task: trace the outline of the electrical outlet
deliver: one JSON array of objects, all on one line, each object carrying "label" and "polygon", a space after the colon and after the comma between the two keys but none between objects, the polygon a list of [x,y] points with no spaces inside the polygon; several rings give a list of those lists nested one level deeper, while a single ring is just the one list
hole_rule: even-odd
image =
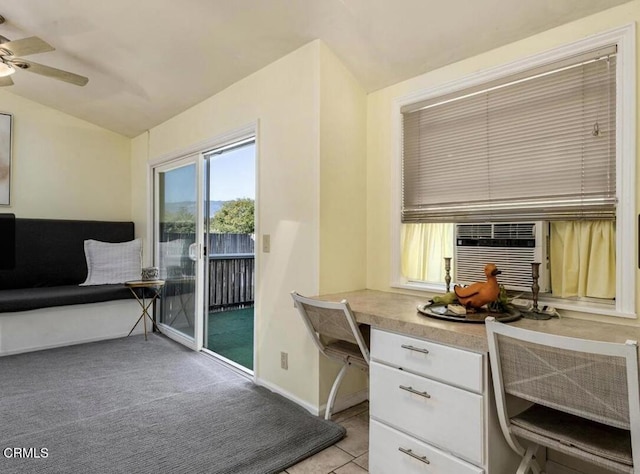
[{"label": "electrical outlet", "polygon": [[270,251],[270,234],[264,234],[263,237],[262,242],[263,252],[265,253],[269,253]]},{"label": "electrical outlet", "polygon": [[288,353],[284,352],[281,352],[281,368],[285,370],[288,370]]}]

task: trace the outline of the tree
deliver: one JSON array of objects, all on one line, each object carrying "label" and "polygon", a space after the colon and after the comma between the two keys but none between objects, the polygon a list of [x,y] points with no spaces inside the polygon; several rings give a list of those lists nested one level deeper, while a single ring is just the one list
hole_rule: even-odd
[{"label": "tree", "polygon": [[243,198],[225,202],[212,219],[211,230],[218,233],[229,233],[250,234],[254,234],[254,199]]},{"label": "tree", "polygon": [[184,234],[195,234],[195,217],[193,213],[189,211],[186,207],[182,206],[177,211],[171,212],[166,212],[164,216],[163,231],[167,233]]}]

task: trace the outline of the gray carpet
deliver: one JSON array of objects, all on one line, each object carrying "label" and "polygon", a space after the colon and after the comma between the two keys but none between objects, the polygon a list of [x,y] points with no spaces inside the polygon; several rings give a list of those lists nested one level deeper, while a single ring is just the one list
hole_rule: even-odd
[{"label": "gray carpet", "polygon": [[[148,342],[139,336],[0,358],[0,473],[267,473],[278,472],[340,440],[346,432],[341,426],[311,415],[299,406],[253,383],[202,354],[191,351],[159,335],[150,335]],[[32,448],[35,453],[46,447],[47,457],[25,459],[7,455],[6,448]]]}]

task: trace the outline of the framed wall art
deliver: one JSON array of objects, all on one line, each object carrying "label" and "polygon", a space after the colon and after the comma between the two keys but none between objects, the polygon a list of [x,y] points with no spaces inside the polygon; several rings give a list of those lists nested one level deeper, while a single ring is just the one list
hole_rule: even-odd
[{"label": "framed wall art", "polygon": [[0,205],[10,206],[11,165],[12,143],[12,114],[0,113]]}]

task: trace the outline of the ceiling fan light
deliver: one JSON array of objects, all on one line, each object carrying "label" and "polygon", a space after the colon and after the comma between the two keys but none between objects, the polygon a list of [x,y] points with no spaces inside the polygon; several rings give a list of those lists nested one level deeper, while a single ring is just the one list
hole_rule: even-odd
[{"label": "ceiling fan light", "polygon": [[9,64],[2,62],[0,62],[0,77],[4,77],[9,76],[15,73],[15,68]]}]

